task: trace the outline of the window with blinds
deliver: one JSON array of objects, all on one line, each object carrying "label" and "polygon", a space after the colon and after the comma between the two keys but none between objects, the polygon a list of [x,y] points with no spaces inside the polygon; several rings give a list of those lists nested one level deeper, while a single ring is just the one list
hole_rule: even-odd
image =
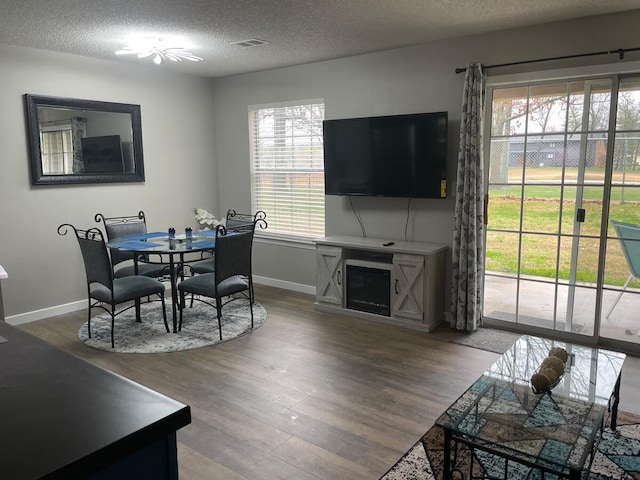
[{"label": "window with blinds", "polygon": [[46,174],[68,174],[73,173],[73,157],[72,134],[71,127],[60,129],[45,129],[41,133],[41,143],[43,170]]},{"label": "window with blinds", "polygon": [[324,100],[311,100],[309,101],[271,105],[249,106],[250,151],[252,170],[252,211],[262,210],[266,212],[269,226],[268,232],[290,236],[314,238],[324,235],[324,181],[323,138]]}]

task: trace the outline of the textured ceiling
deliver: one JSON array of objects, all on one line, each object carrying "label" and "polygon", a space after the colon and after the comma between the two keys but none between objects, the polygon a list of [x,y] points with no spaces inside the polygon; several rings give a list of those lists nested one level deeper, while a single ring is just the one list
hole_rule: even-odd
[{"label": "textured ceiling", "polygon": [[[168,43],[179,41],[192,53],[205,59],[198,63],[165,64],[159,67],[205,76],[215,77],[337,58],[449,38],[554,21],[635,9],[640,7],[638,0],[102,0],[0,0],[0,43],[68,53],[123,62],[151,63],[149,59],[138,59],[134,56],[116,57],[114,53],[131,37],[160,36]],[[269,41],[269,45],[243,49],[231,43],[254,38]]]}]

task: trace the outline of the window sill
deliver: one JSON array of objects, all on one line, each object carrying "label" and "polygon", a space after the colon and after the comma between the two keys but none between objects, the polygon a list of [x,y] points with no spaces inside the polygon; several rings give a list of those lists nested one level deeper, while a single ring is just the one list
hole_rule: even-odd
[{"label": "window sill", "polygon": [[298,237],[274,234],[260,233],[256,232],[254,239],[255,242],[265,244],[289,247],[311,250],[315,250],[315,246],[314,239],[309,237]]}]

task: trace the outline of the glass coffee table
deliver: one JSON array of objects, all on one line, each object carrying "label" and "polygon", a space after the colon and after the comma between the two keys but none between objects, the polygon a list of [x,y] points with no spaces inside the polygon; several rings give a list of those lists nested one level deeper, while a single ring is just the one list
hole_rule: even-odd
[{"label": "glass coffee table", "polygon": [[[444,430],[444,451],[443,480],[449,480],[456,471],[456,478],[473,478],[474,462],[480,465],[486,476],[492,478],[565,478],[576,480],[584,478],[590,467],[594,452],[607,419],[615,430],[620,390],[621,371],[626,356],[618,352],[581,346],[524,335],[439,417],[435,424]],[[538,394],[533,392],[530,379],[553,347],[563,347],[569,355],[562,379],[549,393]],[[471,454],[471,461],[462,462],[464,467],[457,465],[461,447]],[[528,476],[532,470],[538,470],[533,476]]]}]

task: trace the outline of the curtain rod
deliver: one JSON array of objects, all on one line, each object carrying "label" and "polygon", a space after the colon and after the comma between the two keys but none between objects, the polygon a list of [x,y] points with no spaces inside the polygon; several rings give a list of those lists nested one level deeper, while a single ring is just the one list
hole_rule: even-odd
[{"label": "curtain rod", "polygon": [[[576,58],[593,56],[614,54],[618,54],[620,60],[624,60],[624,54],[628,52],[640,51],[640,47],[634,48],[620,49],[608,51],[593,52],[578,54],[545,58],[515,62],[491,65],[483,66],[483,70],[502,67],[533,63],[543,62]],[[468,69],[464,68],[456,68],[454,73],[458,74],[464,72]]]}]

